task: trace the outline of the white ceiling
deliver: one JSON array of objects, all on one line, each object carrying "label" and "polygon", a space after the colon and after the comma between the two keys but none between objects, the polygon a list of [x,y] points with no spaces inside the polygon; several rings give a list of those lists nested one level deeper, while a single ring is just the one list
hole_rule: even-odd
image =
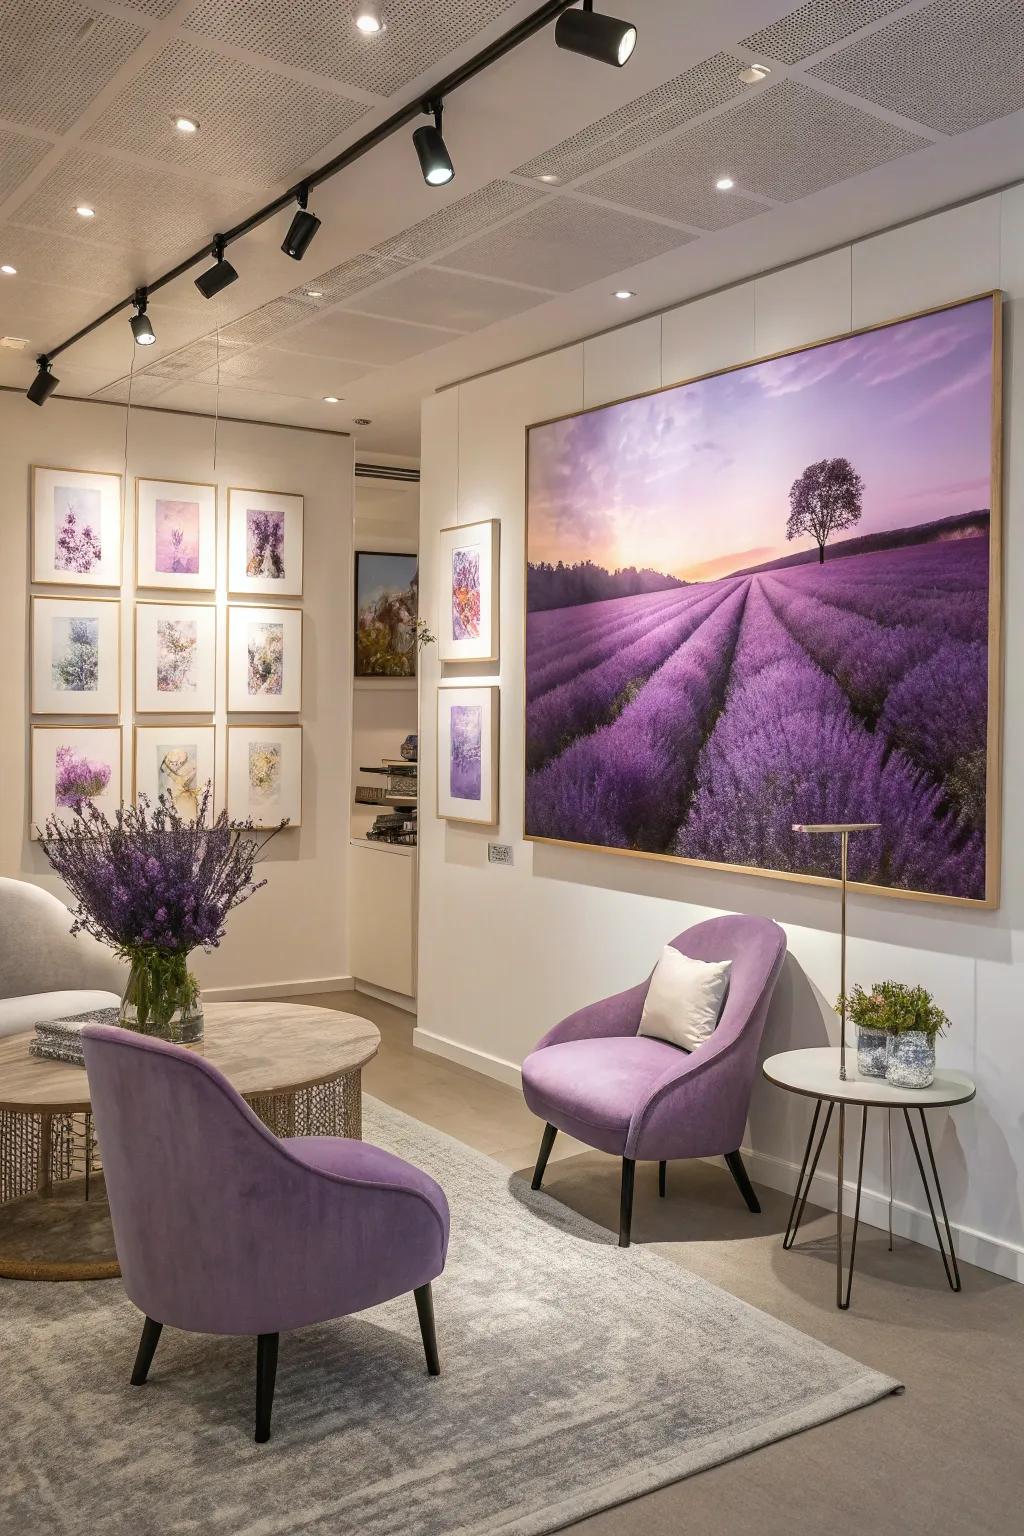
[{"label": "white ceiling", "polygon": [[[549,28],[452,97],[444,117],[457,180],[445,190],[425,188],[406,131],[322,187],[310,202],[324,225],[300,266],[279,251],[289,214],[282,214],[230,250],[241,280],[208,304],[185,275],[150,306],[159,344],[145,353],[135,348],[123,314],[64,354],[55,366],[61,393],[123,399],[144,403],[355,431],[360,451],[416,454],[419,398],[443,384],[564,342],[1024,175],[1024,5],[998,0],[816,0],[795,7],[764,0],[598,0],[637,23],[640,41],[628,68],[616,71],[556,50]],[[539,0],[386,0],[387,32],[367,39],[353,27],[351,0],[0,0],[0,260],[18,267],[17,277],[0,277],[0,334],[25,338],[25,353],[0,348],[0,383],[27,386],[36,356],[331,156],[533,9]],[[764,83],[748,88],[737,76],[752,59],[772,67]],[[188,139],[174,130],[176,115],[196,117],[201,131]],[[637,291],[627,306],[611,297],[617,286]],[[723,195],[712,184],[727,172],[736,187]],[[73,211],[83,201],[97,210],[89,222]]]}]

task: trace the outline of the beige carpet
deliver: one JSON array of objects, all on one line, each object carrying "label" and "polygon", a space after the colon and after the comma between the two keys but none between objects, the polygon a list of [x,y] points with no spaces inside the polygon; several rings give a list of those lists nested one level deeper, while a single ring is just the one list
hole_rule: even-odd
[{"label": "beige carpet", "polygon": [[397,1111],[369,1100],[365,1135],[431,1171],[447,1190],[454,1217],[449,1267],[434,1289],[444,1375],[426,1378],[411,1297],[343,1322],[309,1329],[283,1338],[272,1442],[257,1448],[251,1439],[253,1345],[166,1332],[146,1389],[127,1386],[140,1321],[116,1282],[55,1285],[2,1283],[0,1309],[6,1407],[3,1532],[239,1536],[536,1536],[867,1404],[889,1393],[895,1383],[638,1246],[621,1252],[612,1235],[509,1175],[500,1165]]}]

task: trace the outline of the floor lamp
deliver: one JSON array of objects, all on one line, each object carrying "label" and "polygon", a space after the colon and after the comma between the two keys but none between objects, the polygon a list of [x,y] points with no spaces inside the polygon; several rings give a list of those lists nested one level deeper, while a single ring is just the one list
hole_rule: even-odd
[{"label": "floor lamp", "polygon": [[846,1081],[846,998],[847,990],[846,979],[848,842],[850,833],[878,830],[880,823],[837,823],[833,824],[793,824],[792,830],[799,833],[836,835],[840,836],[841,936],[841,978],[840,1001],[841,1032],[840,1043],[840,1080]]}]

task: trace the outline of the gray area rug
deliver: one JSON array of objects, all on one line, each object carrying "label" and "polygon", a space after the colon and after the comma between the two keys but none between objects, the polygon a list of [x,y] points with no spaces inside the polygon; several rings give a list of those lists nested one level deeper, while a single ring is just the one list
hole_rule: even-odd
[{"label": "gray area rug", "polygon": [[445,1188],[453,1213],[448,1269],[434,1287],[443,1375],[427,1378],[412,1298],[282,1337],[272,1441],[263,1447],[252,1442],[255,1343],[165,1332],[146,1388],[128,1385],[142,1320],[116,1281],[60,1284],[0,1282],[0,1421],[0,1531],[148,1536],[540,1536],[586,1516],[877,1400],[897,1385],[639,1246],[619,1251],[614,1237],[529,1187],[494,1161],[377,1101],[366,1100],[364,1135],[428,1170]]}]

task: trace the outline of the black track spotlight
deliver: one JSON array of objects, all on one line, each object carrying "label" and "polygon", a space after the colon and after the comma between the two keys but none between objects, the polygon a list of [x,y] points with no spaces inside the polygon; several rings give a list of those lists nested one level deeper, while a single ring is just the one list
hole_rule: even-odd
[{"label": "black track spotlight", "polygon": [[147,313],[147,294],[145,289],[138,289],[134,297],[133,302],[137,313],[131,318],[130,323],[135,342],[142,347],[155,344],[156,336]]},{"label": "black track spotlight", "polygon": [[215,258],[215,265],[200,275],[195,281],[195,285],[204,298],[211,299],[232,283],[237,280],[238,274],[234,267],[224,258],[225,241],[223,236],[219,235],[214,239],[212,252]]},{"label": "black track spotlight", "polygon": [[297,198],[299,209],[293,217],[281,248],[284,253],[296,261],[301,260],[321,225],[321,221],[307,210],[308,190],[303,187]]},{"label": "black track spotlight", "polygon": [[50,360],[47,356],[43,355],[37,358],[37,374],[27,392],[27,397],[34,405],[43,406],[59,384],[59,379],[52,374]]},{"label": "black track spotlight", "polygon": [[555,28],[555,41],[557,46],[609,65],[620,67],[626,64],[634,52],[637,40],[637,30],[633,24],[593,11],[593,0],[583,0],[582,10],[568,9],[559,16]]},{"label": "black track spotlight", "polygon": [[413,140],[425,182],[432,187],[446,185],[454,179],[454,168],[442,135],[443,101],[424,102],[423,112],[434,116],[434,126],[423,126],[414,131]]}]

